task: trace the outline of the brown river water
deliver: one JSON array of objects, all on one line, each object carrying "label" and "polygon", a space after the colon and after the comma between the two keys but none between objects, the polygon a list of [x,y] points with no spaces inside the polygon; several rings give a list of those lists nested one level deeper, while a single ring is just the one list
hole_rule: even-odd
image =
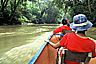
[{"label": "brown river water", "polygon": [[39,49],[42,45],[44,43],[44,39],[46,39],[50,36],[52,32],[51,31],[57,27],[55,26],[46,26],[42,25],[38,26],[40,25],[29,26],[23,25],[24,26],[20,25],[13,25],[11,26],[0,26],[0,64],[28,64],[28,63]]}]

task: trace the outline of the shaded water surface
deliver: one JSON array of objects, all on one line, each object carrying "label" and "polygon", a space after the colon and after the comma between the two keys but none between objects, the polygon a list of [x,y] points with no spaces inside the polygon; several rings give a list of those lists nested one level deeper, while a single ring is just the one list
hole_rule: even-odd
[{"label": "shaded water surface", "polygon": [[0,64],[28,64],[29,61],[34,55],[37,51],[42,45],[44,43],[43,40],[49,38],[47,37],[51,34],[50,30],[51,31],[55,28],[57,27],[55,26],[43,26],[45,25],[41,26],[37,25],[38,26],[33,25],[35,26],[28,26],[24,25],[26,26],[16,25],[18,26],[14,25],[12,26],[0,26]]}]

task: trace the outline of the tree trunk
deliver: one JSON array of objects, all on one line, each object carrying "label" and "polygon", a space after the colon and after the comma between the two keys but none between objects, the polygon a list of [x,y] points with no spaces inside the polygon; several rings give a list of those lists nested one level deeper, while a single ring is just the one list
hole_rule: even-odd
[{"label": "tree trunk", "polygon": [[[15,13],[16,9],[20,2],[20,0],[18,0],[17,4],[16,5],[16,0],[14,2],[14,9],[11,9],[10,21],[11,21]],[[12,6],[12,5],[11,4],[11,6]]]},{"label": "tree trunk", "polygon": [[91,0],[88,0],[88,2],[89,12],[91,13],[90,1]]},{"label": "tree trunk", "polygon": [[72,0],[74,1],[72,2],[76,4],[77,1],[76,0]]},{"label": "tree trunk", "polygon": [[9,0],[4,0],[4,3],[3,0],[1,0],[1,11],[3,12],[5,7],[6,7]]}]

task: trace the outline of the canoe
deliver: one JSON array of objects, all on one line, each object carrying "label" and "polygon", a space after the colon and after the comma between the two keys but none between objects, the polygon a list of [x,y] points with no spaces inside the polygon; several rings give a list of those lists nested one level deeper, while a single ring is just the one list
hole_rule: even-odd
[{"label": "canoe", "polygon": [[[46,42],[45,42],[34,56],[30,61],[28,64],[58,64],[58,49],[53,48],[51,45]],[[49,40],[53,42],[53,43],[57,43],[59,40],[60,34],[51,34],[48,39]],[[92,58],[89,63],[90,64],[96,64],[96,57],[94,58]]]},{"label": "canoe", "polygon": [[[34,56],[30,61],[28,64],[57,64],[58,63],[57,60],[58,49],[53,48],[51,45],[46,42],[45,42]],[[51,34],[48,39],[49,40],[55,43],[57,43],[55,42],[60,40],[58,38],[59,36]]]}]

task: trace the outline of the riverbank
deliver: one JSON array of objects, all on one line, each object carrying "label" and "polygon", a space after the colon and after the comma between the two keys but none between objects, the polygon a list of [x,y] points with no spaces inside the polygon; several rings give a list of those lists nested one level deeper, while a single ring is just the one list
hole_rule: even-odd
[{"label": "riverbank", "polygon": [[96,40],[96,27],[93,27],[89,28],[86,32],[86,34],[87,36],[92,38]]},{"label": "riverbank", "polygon": [[26,24],[29,26],[59,26],[61,24]]}]

